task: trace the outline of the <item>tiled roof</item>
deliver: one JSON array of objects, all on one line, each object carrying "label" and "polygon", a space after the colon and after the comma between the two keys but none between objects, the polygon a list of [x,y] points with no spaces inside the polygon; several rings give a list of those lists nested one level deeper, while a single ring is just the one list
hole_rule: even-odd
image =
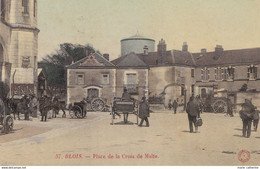
[{"label": "tiled roof", "polygon": [[103,67],[108,68],[113,68],[116,66],[113,64],[102,56],[102,55],[98,53],[94,53],[68,66],[67,68],[102,68],[100,67],[105,68]]},{"label": "tiled roof", "polygon": [[116,65],[116,66],[120,68],[121,67],[148,67],[148,65],[141,60],[136,54],[132,52],[132,53],[126,55],[118,58],[118,59],[113,60],[112,63]]},{"label": "tiled roof", "polygon": [[248,64],[259,63],[260,61],[260,48],[250,48],[252,49],[248,49],[228,50],[224,50],[223,52],[218,59],[214,59],[215,57],[215,52],[197,53],[193,53],[193,55],[197,65],[200,66],[206,66],[225,65],[245,64],[248,63]]}]

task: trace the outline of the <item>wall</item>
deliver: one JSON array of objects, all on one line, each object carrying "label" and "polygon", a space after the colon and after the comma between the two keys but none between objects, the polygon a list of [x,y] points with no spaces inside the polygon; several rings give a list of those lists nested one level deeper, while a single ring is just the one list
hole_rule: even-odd
[{"label": "wall", "polygon": [[151,40],[139,39],[134,39],[136,40],[130,39],[128,40],[122,40],[121,43],[121,56],[123,56],[132,52],[137,53],[143,53],[143,49],[145,45],[148,46],[148,52],[154,52],[155,48],[155,42]]},{"label": "wall", "polygon": [[[67,72],[67,104],[68,104],[81,101],[83,98],[87,96],[87,86],[92,86],[96,85],[97,86],[101,86],[100,90],[101,94],[101,98],[107,100],[107,104],[111,104],[111,100],[112,102],[114,95],[115,97],[115,69],[68,69]],[[85,77],[84,80],[84,84],[80,85],[76,84],[77,78],[77,73],[83,73]],[[108,73],[109,75],[109,84],[105,85],[102,84],[102,74],[104,73]]]},{"label": "wall", "polygon": [[142,100],[140,99],[145,95],[147,99],[148,97],[148,69],[117,69],[116,72],[116,97],[122,97],[123,90],[126,78],[125,79],[126,73],[136,73],[137,77],[138,94],[134,95],[132,95],[132,97],[138,100]]}]

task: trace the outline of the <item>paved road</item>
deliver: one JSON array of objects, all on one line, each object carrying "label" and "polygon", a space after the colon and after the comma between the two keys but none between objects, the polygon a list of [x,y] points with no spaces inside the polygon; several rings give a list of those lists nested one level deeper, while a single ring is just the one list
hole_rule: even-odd
[{"label": "paved road", "polygon": [[[241,128],[242,122],[236,113],[234,118],[224,116],[224,114],[217,114],[203,113],[202,116],[204,122],[203,126],[199,129],[200,133],[189,133],[188,128],[187,115],[184,113],[174,114],[168,111],[164,111],[151,114],[150,121],[151,126],[141,128],[134,124],[125,125],[120,123],[123,119],[116,119],[117,125],[110,125],[111,119],[109,113],[97,112],[89,112],[87,119],[65,119],[59,118],[49,120],[47,123],[39,122],[37,118],[29,122],[24,121],[16,122],[20,125],[27,125],[32,127],[49,128],[44,133],[5,143],[1,143],[0,150],[5,154],[0,156],[0,165],[260,165],[260,136],[259,132],[252,132],[251,139],[241,137]],[[239,151],[243,149],[248,150],[251,154],[249,162],[242,163],[238,159]],[[133,123],[137,121],[133,115],[128,118]],[[15,134],[24,130],[17,130]]]}]

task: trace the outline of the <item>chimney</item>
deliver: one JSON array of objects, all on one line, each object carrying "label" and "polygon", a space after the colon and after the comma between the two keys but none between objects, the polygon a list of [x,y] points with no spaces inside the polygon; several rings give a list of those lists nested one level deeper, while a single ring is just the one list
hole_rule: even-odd
[{"label": "chimney", "polygon": [[187,42],[183,42],[182,51],[188,52],[186,51],[188,51],[188,47]]},{"label": "chimney", "polygon": [[146,44],[143,49],[144,52],[143,53],[144,55],[148,55],[148,46]]},{"label": "chimney", "polygon": [[205,49],[204,47],[202,50],[201,48],[201,53],[206,53],[207,51],[206,47]]},{"label": "chimney", "polygon": [[216,45],[215,50],[215,55],[214,59],[217,60],[222,54],[224,50],[222,46],[220,45]]},{"label": "chimney", "polygon": [[158,64],[163,64],[165,62],[166,54],[167,44],[166,46],[165,40],[161,39],[159,42],[159,43],[157,47],[158,57]]},{"label": "chimney", "polygon": [[109,55],[110,54],[106,53],[102,55],[104,56],[103,57],[107,60],[109,61]]}]

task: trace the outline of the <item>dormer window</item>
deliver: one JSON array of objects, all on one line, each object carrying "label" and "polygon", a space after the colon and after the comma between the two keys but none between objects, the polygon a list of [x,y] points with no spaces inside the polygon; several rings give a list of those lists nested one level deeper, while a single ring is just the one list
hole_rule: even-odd
[{"label": "dormer window", "polygon": [[24,15],[29,15],[29,0],[22,0],[22,5],[24,9],[23,14]]},{"label": "dormer window", "polygon": [[248,68],[248,72],[247,73],[249,81],[250,80],[255,80],[257,77],[257,67],[254,65],[250,65]]}]

